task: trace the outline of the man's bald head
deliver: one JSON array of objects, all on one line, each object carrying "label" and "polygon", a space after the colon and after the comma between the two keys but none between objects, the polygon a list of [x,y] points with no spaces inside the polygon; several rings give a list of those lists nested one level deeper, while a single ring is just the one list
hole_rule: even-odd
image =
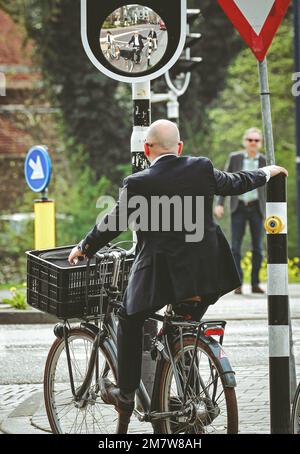
[{"label": "man's bald head", "polygon": [[162,154],[168,152],[173,152],[177,154],[178,146],[180,142],[180,134],[177,126],[172,122],[168,120],[159,120],[151,124],[149,128],[147,135],[147,143],[155,145],[157,151],[157,155]]}]

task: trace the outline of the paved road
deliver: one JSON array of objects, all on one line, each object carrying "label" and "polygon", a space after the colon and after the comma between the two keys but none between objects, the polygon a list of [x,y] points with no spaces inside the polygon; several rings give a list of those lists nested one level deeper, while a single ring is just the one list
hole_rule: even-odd
[{"label": "paved road", "polygon": [[[225,350],[230,358],[237,377],[237,392],[239,407],[241,433],[253,433],[260,432],[269,433],[268,358],[266,307],[266,298],[250,296],[237,297],[232,295],[224,298],[217,306],[210,308],[206,318],[230,318],[226,330],[224,345]],[[48,350],[54,338],[51,325],[1,325],[0,330],[0,420],[19,403],[32,394],[42,390],[43,370]],[[293,321],[293,329],[295,353],[299,382],[300,380],[300,286],[292,286],[291,295],[292,314],[296,317]],[[133,428],[135,432],[139,430],[146,432],[145,427],[135,422]]]},{"label": "paved road", "polygon": [[[117,44],[121,49],[125,49],[132,35],[134,30],[138,30],[140,34],[147,38],[151,28],[154,28],[158,37],[158,49],[152,53],[150,61],[151,66],[155,66],[161,59],[166,51],[168,40],[168,36],[167,31],[161,31],[158,26],[145,24],[134,27],[123,28],[116,30],[112,29],[111,31]],[[148,42],[144,41],[145,46],[142,53],[141,64],[135,64],[132,71],[134,73],[142,72],[147,70],[147,62]],[[122,57],[119,59],[109,59],[110,63],[115,67],[123,71],[128,71],[127,66],[127,62]],[[105,48],[105,41],[106,31],[101,31],[100,44],[103,53]],[[132,48],[131,44],[130,48]]]}]

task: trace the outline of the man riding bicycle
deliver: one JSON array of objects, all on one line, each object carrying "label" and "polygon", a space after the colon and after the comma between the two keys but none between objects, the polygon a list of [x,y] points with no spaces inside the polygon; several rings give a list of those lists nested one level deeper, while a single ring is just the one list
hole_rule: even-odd
[{"label": "man riding bicycle", "polygon": [[[74,265],[79,256],[91,257],[102,247],[115,238],[125,229],[121,217],[126,213],[127,223],[132,213],[133,197],[141,197],[148,202],[149,216],[153,222],[150,229],[144,227],[137,231],[137,242],[136,255],[125,294],[122,309],[119,315],[118,336],[118,387],[104,378],[102,382],[101,396],[105,403],[113,404],[120,413],[125,412],[130,416],[133,411],[135,392],[139,385],[141,377],[143,330],[144,322],[150,315],[168,304],[172,304],[176,313],[188,313],[197,321],[201,320],[209,305],[213,304],[223,295],[240,286],[240,278],[228,243],[219,226],[215,224],[212,211],[214,195],[221,195],[225,196],[242,194],[264,185],[272,177],[282,172],[287,175],[287,171],[283,167],[273,166],[266,167],[253,171],[242,171],[234,173],[223,172],[214,168],[212,163],[207,157],[180,157],[183,146],[176,124],[165,120],[160,120],[150,125],[144,147],[145,153],[151,164],[149,168],[126,177],[117,205],[102,221],[91,230],[80,244],[73,249],[69,257],[69,262]],[[190,201],[182,214],[192,215],[193,219],[203,223],[203,234],[201,238],[192,236],[190,226],[185,221],[178,230],[178,219],[175,215],[175,207],[170,215],[168,228],[164,229],[160,217],[160,207],[157,212],[152,212],[152,200],[166,197],[173,201],[179,196],[179,202]],[[200,216],[197,210],[197,203],[204,202]]]},{"label": "man riding bicycle", "polygon": [[147,41],[147,38],[140,34],[139,34],[137,30],[132,36],[129,42],[128,43],[129,47],[132,43],[134,49],[136,50],[136,63],[139,64],[141,60],[141,54],[144,48],[144,44],[143,41]]}]

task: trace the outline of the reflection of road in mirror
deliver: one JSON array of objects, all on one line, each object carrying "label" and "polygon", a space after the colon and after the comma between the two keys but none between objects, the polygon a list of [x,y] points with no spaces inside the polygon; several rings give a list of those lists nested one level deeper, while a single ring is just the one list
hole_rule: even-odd
[{"label": "reflection of road in mirror", "polygon": [[[158,15],[148,8],[137,6],[136,4],[134,14],[131,19],[128,11],[124,13],[121,8],[108,17],[102,27],[100,34],[100,46],[103,53],[108,62],[114,67],[119,70],[128,73],[140,73],[149,70],[158,64],[163,57],[167,48],[168,40],[168,33],[164,23]],[[124,20],[120,21],[120,17],[126,15],[127,12],[128,17]],[[142,13],[148,15],[142,17]]]}]

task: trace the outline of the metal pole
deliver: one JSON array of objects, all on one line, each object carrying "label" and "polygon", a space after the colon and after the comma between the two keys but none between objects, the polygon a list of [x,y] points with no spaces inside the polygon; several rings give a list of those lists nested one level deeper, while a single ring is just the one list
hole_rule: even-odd
[{"label": "metal pole", "polygon": [[55,248],[56,238],[56,228],[55,205],[55,201],[47,198],[48,197],[43,197],[34,201],[34,208],[35,218],[34,222],[35,250]]},{"label": "metal pole", "polygon": [[[290,341],[289,318],[288,278],[287,255],[287,215],[286,192],[286,177],[282,174],[270,180],[267,186],[267,196],[266,215],[271,224],[278,217],[282,222],[283,228],[276,234],[268,233],[267,238],[268,266],[268,314],[269,336],[269,366],[271,434],[287,434],[290,430]],[[268,165],[275,164],[275,159],[270,96],[269,89],[267,63],[266,59],[258,63],[261,97],[262,114],[267,160]]]},{"label": "metal pole", "polygon": [[[300,255],[300,96],[295,96],[296,114],[296,122],[295,126],[296,130],[296,148],[297,152],[296,161],[297,189],[297,213],[298,221],[297,225],[298,229],[298,255]],[[294,45],[295,67],[295,72],[298,73],[300,72],[300,4],[299,0],[294,0],[293,4],[294,14]]]},{"label": "metal pole", "polygon": [[258,63],[261,94],[261,100],[262,114],[264,134],[267,163],[267,164],[271,165],[275,164],[275,155],[274,148],[273,129],[272,124],[271,105],[270,94],[269,90],[268,75],[267,61],[265,58],[264,61]]},{"label": "metal pole", "polygon": [[179,127],[179,104],[177,95],[174,92],[170,91],[169,94],[170,97],[168,102],[167,105],[167,111],[168,119],[173,122]]},{"label": "metal pole", "polygon": [[[132,85],[133,102],[133,131],[131,139],[132,167],[132,172],[135,173],[146,169],[149,165],[144,153],[144,141],[146,137],[147,130],[151,123],[151,88],[150,81],[138,83]],[[150,354],[151,340],[157,333],[157,323],[154,321],[146,321],[144,328],[143,363],[142,366],[142,380],[151,399],[154,380],[156,363],[152,359]]]}]

